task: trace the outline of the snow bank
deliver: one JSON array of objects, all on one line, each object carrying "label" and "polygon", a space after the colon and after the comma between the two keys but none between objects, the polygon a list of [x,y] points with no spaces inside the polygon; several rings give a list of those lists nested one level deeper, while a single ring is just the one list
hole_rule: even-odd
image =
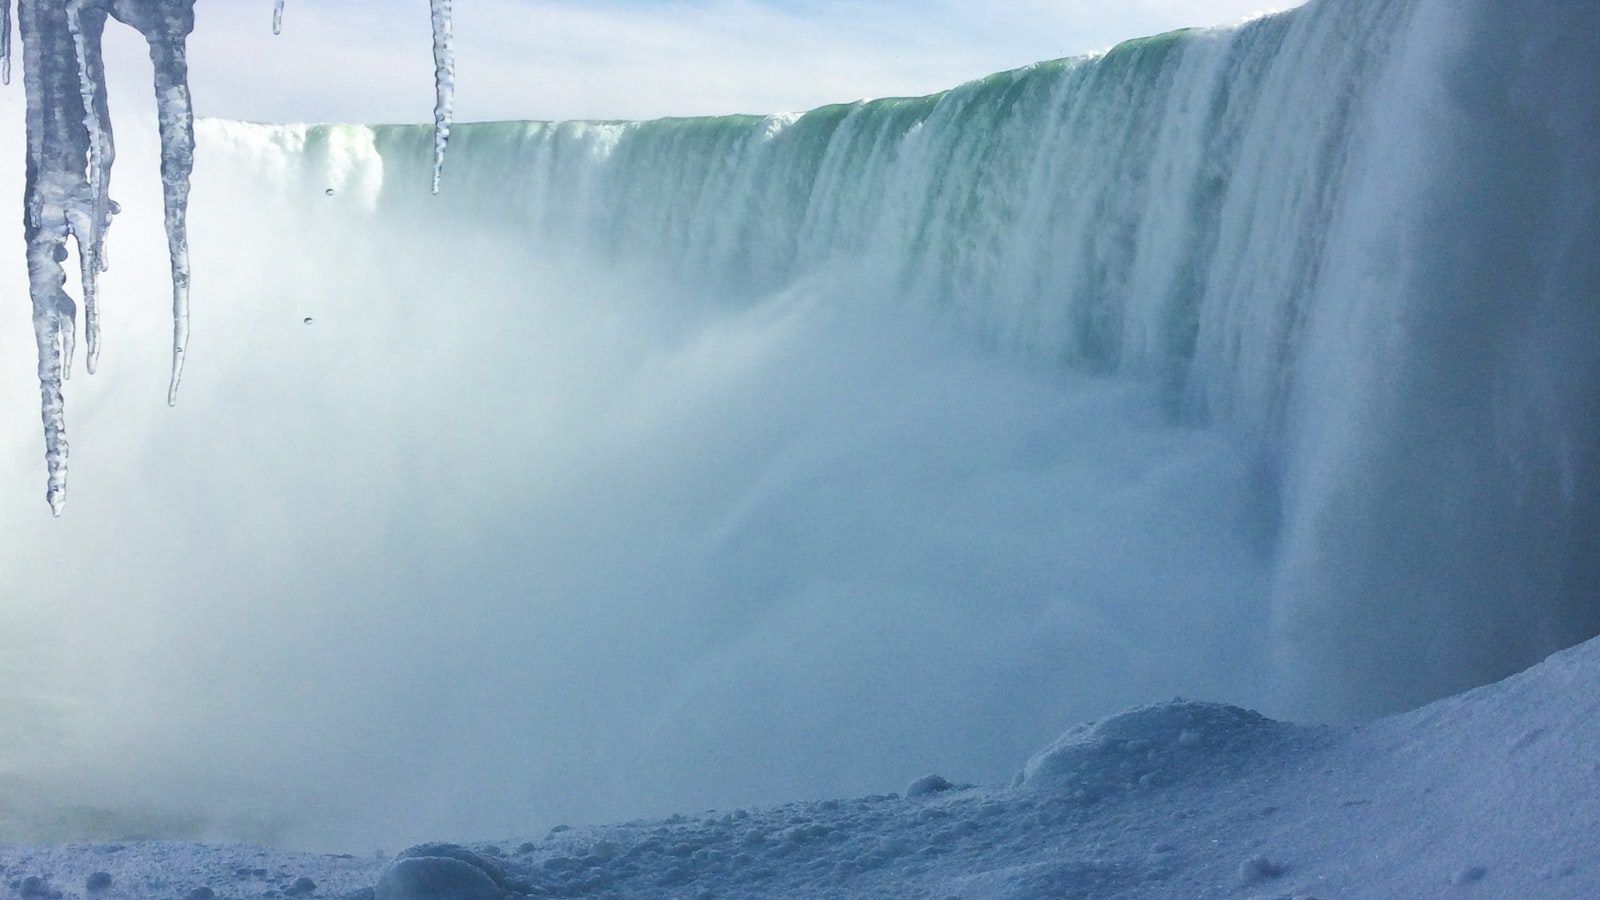
[{"label": "snow bank", "polygon": [[884,795],[581,829],[560,828],[519,844],[422,844],[391,859],[293,855],[252,848],[167,844],[130,844],[0,848],[0,878],[16,897],[312,897],[366,900],[511,900],[524,897],[1093,897],[1590,898],[1600,895],[1600,862],[1593,853],[1600,802],[1593,748],[1600,745],[1600,644],[1598,640],[1558,655],[1523,675],[1396,717],[1349,729],[1310,729],[1277,723],[1240,708],[1182,701],[1146,707],[1073,729],[1031,759],[1013,787],[962,788],[934,775],[912,784],[919,796]]}]

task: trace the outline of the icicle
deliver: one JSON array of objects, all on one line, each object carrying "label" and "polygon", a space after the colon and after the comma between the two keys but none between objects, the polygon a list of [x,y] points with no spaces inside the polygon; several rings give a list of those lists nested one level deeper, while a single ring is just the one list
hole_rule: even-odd
[{"label": "icicle", "polygon": [[57,319],[57,328],[60,344],[60,355],[61,377],[64,382],[70,380],[76,345],[76,307],[68,295],[63,292],[58,298]]},{"label": "icicle", "polygon": [[60,516],[64,508],[66,493],[68,446],[65,429],[60,358],[58,346],[59,322],[58,310],[52,308],[42,311],[35,297],[34,322],[39,361],[37,370],[41,389],[41,414],[45,432],[48,481],[46,498],[54,516]]},{"label": "icicle", "polygon": [[0,84],[9,85],[11,64],[10,55],[11,33],[11,0],[0,0]]},{"label": "icicle", "polygon": [[[63,320],[72,317],[72,300],[64,293],[65,273],[61,264],[69,256],[65,244],[68,231],[63,220],[40,213],[40,217],[49,227],[31,228],[27,236],[27,254],[37,353],[37,371],[41,394],[41,417],[44,428],[48,480],[46,498],[54,515],[60,516],[64,508],[68,465],[68,443],[66,438],[63,382],[68,371],[66,354],[70,352],[70,324],[63,328]],[[29,205],[43,206],[46,201],[37,181],[33,183],[28,199]]]},{"label": "icicle", "polygon": [[[87,137],[87,174],[90,193],[90,209],[87,217],[80,212],[71,216],[70,224],[78,244],[86,337],[88,352],[86,366],[91,375],[97,370],[100,347],[100,330],[98,310],[98,274],[106,269],[103,258],[105,232],[109,224],[108,199],[108,160],[110,141],[109,131],[102,123],[99,107],[99,74],[90,41],[90,30],[97,46],[103,29],[104,12],[89,10],[91,19],[85,27],[83,0],[69,0],[66,9],[66,21],[74,46]],[[66,377],[70,378],[75,332],[74,322],[68,319],[64,355]]]},{"label": "icicle", "polygon": [[54,513],[60,515],[65,501],[68,447],[66,437],[62,385],[68,369],[74,306],[64,291],[68,239],[73,236],[73,220],[87,227],[87,143],[73,40],[62,4],[26,3],[19,6],[19,23],[24,40],[24,82],[26,95],[28,160],[25,194],[25,233],[33,323],[35,332],[48,479],[47,499]]},{"label": "icicle", "polygon": [[147,35],[154,65],[161,150],[161,173],[164,191],[164,213],[173,282],[173,308],[174,324],[172,372],[168,397],[169,405],[175,405],[184,365],[189,333],[190,264],[187,237],[187,206],[193,162],[194,141],[192,104],[187,79],[184,32]]},{"label": "icicle", "polygon": [[272,28],[274,36],[281,34],[282,24],[285,6],[285,0],[276,0],[274,11]]},{"label": "icicle", "polygon": [[450,135],[453,118],[453,104],[455,69],[452,41],[451,0],[432,0],[433,49],[436,66],[435,150],[432,192],[439,194],[445,154]]}]

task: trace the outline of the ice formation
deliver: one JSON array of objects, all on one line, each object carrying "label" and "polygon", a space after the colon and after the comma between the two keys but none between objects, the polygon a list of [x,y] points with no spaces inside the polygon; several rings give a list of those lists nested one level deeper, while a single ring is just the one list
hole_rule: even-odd
[{"label": "ice formation", "polygon": [[187,83],[186,40],[193,26],[193,0],[68,0],[63,4],[21,0],[18,19],[24,44],[28,145],[25,229],[48,465],[48,502],[58,516],[64,504],[67,463],[62,387],[73,361],[77,307],[64,288],[68,237],[76,243],[81,271],[88,369],[94,372],[100,350],[96,280],[105,267],[105,238],[117,206],[107,195],[114,155],[100,42],[108,15],[138,30],[148,42],[153,68],[162,147],[162,175],[174,294],[174,354],[171,401],[176,392],[188,333],[187,315],[189,278],[185,215],[193,153],[192,110]]},{"label": "ice formation", "polygon": [[11,30],[10,15],[10,0],[5,0],[0,6],[0,84],[10,85],[10,34]]},{"label": "ice formation", "polygon": [[453,119],[454,75],[454,59],[452,39],[452,0],[431,0],[431,13],[433,33],[433,50],[436,69],[435,76],[436,90],[434,148],[434,167],[432,189],[435,194],[439,192],[445,154]]},{"label": "ice formation", "polygon": [[[106,270],[105,237],[118,206],[108,195],[114,152],[100,42],[108,16],[138,30],[147,40],[152,61],[161,145],[161,174],[173,288],[173,358],[168,402],[175,405],[189,337],[190,268],[186,218],[194,149],[192,104],[187,79],[186,42],[194,23],[193,0],[19,0],[19,25],[24,44],[28,145],[25,230],[48,467],[47,501],[57,516],[64,507],[68,457],[62,384],[70,376],[76,340],[77,305],[65,291],[68,238],[75,242],[80,266],[88,372],[96,371],[100,348],[97,275]],[[454,73],[450,0],[432,0],[433,47],[436,66],[435,150],[433,189],[437,194],[452,118]],[[0,0],[0,79],[9,84],[11,0]],[[284,1],[276,0],[273,33],[281,32]]]}]

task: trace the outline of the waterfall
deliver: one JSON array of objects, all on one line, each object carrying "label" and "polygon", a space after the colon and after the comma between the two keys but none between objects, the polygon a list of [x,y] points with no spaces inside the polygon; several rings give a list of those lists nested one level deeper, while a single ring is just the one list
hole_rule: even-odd
[{"label": "waterfall", "polygon": [[[874,283],[878,302],[906,312],[932,310],[992,347],[1077,369],[1159,382],[1174,418],[1240,434],[1260,447],[1276,502],[1272,615],[1281,679],[1296,709],[1336,717],[1392,711],[1511,672],[1600,629],[1595,573],[1600,345],[1600,282],[1596,276],[1596,76],[1585,61],[1596,42],[1588,8],[1547,3],[1321,2],[1234,28],[1184,31],[1126,43],[1101,56],[1055,61],[996,75],[935,96],[830,106],[802,114],[618,123],[489,123],[457,129],[462,166],[446,204],[450,216],[499,222],[532,251],[560,250],[659,263],[677,281],[720,296],[759,296],[845,261]],[[374,206],[404,217],[426,214],[410,174],[426,164],[427,132],[411,127],[276,129],[275,138],[301,147],[307,179],[368,180]]]}]

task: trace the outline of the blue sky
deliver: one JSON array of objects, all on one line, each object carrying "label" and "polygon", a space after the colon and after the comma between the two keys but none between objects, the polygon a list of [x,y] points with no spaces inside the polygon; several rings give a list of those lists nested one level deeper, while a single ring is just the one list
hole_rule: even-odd
[{"label": "blue sky", "polygon": [[[621,118],[802,109],[840,100],[935,91],[978,76],[1030,62],[1102,49],[1120,40],[1184,26],[1233,22],[1253,13],[1294,5],[1294,0],[671,0],[456,0],[456,23],[460,60],[459,112],[464,119],[529,118]],[[212,0],[201,4],[193,61],[197,102],[206,114],[261,120],[425,121],[432,113],[425,0],[289,0],[284,34],[275,40],[270,32],[271,0]],[[124,38],[120,58],[138,66],[142,50]]]}]

